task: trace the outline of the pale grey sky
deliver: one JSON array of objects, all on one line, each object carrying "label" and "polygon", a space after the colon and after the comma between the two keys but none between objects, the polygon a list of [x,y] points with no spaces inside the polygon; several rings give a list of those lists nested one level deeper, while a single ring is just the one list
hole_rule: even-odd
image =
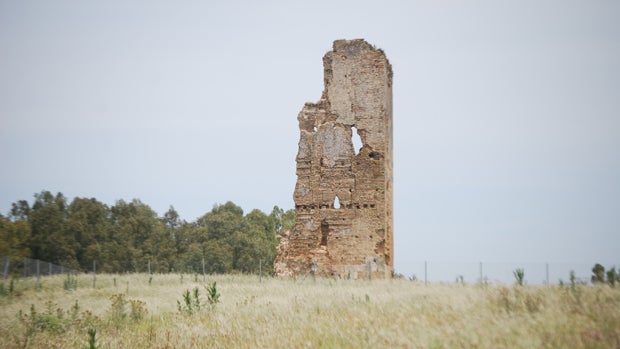
[{"label": "pale grey sky", "polygon": [[213,204],[231,200],[248,211],[256,207],[268,213],[274,205],[292,209],[298,135],[296,118],[305,101],[318,101],[323,87],[322,57],[335,39],[363,38],[385,51],[394,69],[395,269],[407,275],[416,272],[422,260],[453,261],[562,262],[620,264],[620,2],[616,1],[306,1],[90,1],[0,0],[0,212],[7,214],[11,203],[43,190],[60,191],[68,197],[94,197],[110,205],[119,199],[139,198],[162,215],[171,204],[189,222],[210,210]]}]

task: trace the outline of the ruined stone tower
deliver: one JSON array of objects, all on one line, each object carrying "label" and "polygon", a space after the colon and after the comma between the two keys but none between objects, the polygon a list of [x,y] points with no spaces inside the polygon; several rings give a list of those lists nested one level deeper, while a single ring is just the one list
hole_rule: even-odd
[{"label": "ruined stone tower", "polygon": [[[392,68],[382,49],[376,49],[362,39],[334,41],[332,50],[323,56],[324,74],[324,89],[319,103],[306,103],[298,116],[300,136],[297,158],[297,181],[294,195],[296,221],[294,229],[280,237],[274,272],[279,276],[303,275],[312,272],[322,275],[332,275],[345,278],[390,277],[393,269],[392,120]],[[361,138],[361,149],[354,148],[353,137]]]}]

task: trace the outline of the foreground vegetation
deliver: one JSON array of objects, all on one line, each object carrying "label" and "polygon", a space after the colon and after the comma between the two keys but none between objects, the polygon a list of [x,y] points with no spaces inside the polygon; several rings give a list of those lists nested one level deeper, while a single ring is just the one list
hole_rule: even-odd
[{"label": "foreground vegetation", "polygon": [[3,282],[3,294],[0,298],[0,348],[153,348],[270,347],[292,348],[311,347],[377,348],[385,347],[454,348],[617,348],[620,344],[620,289],[605,285],[526,286],[510,285],[425,284],[401,279],[362,281],[305,278],[296,280],[261,279],[250,275],[221,275],[204,277],[194,274],[149,274],[99,275],[94,289],[92,276],[82,274],[76,277],[56,276],[42,278],[39,285],[34,278]]}]

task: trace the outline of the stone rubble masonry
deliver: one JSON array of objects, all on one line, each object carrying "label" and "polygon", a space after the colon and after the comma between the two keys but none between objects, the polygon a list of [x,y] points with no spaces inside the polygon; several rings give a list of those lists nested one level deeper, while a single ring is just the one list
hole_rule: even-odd
[{"label": "stone rubble masonry", "polygon": [[[318,103],[306,103],[298,116],[300,132],[299,148],[296,160],[297,183],[294,192],[296,220],[294,229],[280,235],[274,268],[276,275],[293,277],[311,274],[344,278],[390,278],[393,270],[393,211],[392,68],[383,51],[375,48],[362,39],[334,41],[332,50],[323,56],[324,74],[324,90]],[[360,135],[362,149],[354,149],[353,137]]]}]

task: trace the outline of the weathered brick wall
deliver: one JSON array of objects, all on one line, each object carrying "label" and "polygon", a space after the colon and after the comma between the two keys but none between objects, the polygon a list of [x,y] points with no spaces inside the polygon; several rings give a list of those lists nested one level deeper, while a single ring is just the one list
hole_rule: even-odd
[{"label": "weathered brick wall", "polygon": [[[319,103],[306,103],[298,117],[300,131],[299,150],[297,156],[297,182],[294,194],[296,221],[294,229],[280,237],[275,266],[276,275],[282,276],[303,275],[309,273],[314,260],[319,274],[355,278],[376,277],[390,277],[393,267],[392,166],[392,73],[391,66],[382,50],[375,49],[363,40],[335,40],[332,50],[323,57],[325,89]],[[352,138],[354,131],[358,133],[363,145],[361,149],[354,149]]]}]

